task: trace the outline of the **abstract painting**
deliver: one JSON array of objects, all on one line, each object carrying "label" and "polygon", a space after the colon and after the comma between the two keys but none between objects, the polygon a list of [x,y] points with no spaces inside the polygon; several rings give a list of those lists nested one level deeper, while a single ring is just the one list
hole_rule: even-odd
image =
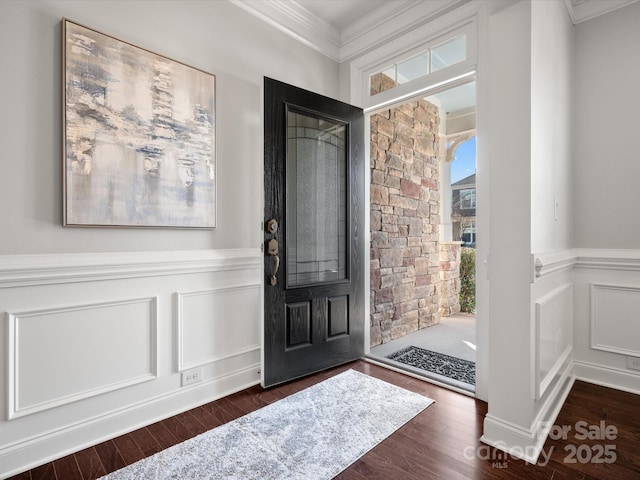
[{"label": "abstract painting", "polygon": [[214,228],[216,219],[215,76],[64,19],[63,23],[64,157],[64,225],[69,226],[184,227],[199,228]]}]

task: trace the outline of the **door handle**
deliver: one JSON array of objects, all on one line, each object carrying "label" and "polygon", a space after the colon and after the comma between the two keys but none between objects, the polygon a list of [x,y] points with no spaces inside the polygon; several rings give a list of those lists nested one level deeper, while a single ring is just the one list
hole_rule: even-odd
[{"label": "door handle", "polygon": [[274,262],[274,266],[273,273],[270,278],[270,284],[274,287],[277,283],[277,279],[276,275],[279,269],[280,261],[279,257],[276,253],[274,256],[273,254]]},{"label": "door handle", "polygon": [[274,263],[273,272],[270,278],[270,284],[274,287],[277,283],[277,278],[276,276],[279,269],[280,263],[278,252],[278,243],[276,239],[271,239],[268,243],[268,254],[274,258]]}]

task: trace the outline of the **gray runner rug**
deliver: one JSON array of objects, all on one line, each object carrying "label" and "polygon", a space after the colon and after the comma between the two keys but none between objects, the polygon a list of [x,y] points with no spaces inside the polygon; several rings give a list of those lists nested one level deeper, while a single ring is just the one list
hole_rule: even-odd
[{"label": "gray runner rug", "polygon": [[310,480],[331,479],[400,427],[434,402],[431,399],[353,370],[349,370],[244,416],[100,478],[113,480],[152,479],[298,479]]}]

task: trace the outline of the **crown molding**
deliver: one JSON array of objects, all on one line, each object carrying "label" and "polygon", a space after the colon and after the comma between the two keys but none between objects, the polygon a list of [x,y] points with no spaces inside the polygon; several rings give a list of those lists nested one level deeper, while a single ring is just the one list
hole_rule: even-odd
[{"label": "crown molding", "polygon": [[311,48],[338,62],[340,61],[340,33],[338,29],[316,16],[293,0],[289,1],[281,0],[227,0],[231,3],[262,20]]},{"label": "crown molding", "polygon": [[[421,25],[463,5],[476,0],[431,0],[427,1],[401,0],[386,3],[341,30],[315,15],[294,0],[227,0],[231,3],[271,25],[291,37],[337,62],[341,62],[359,55],[377,45],[388,41],[417,26]],[[634,3],[640,0],[564,0],[573,24],[578,24]]]},{"label": "crown molding", "polygon": [[615,10],[637,2],[639,0],[565,0],[566,5],[572,22],[575,25],[592,19]]},{"label": "crown molding", "polygon": [[461,6],[470,2],[470,0],[434,0],[418,2],[411,0],[404,0],[387,3],[347,27],[341,32],[340,59],[342,61],[355,57],[370,49],[375,45],[385,43],[417,27],[435,19]]},{"label": "crown molding", "polygon": [[315,15],[293,0],[227,0],[231,3],[266,22],[304,44],[338,62],[351,58],[416,26],[422,24],[466,3],[471,0],[434,0],[418,2],[414,0],[399,0],[387,3],[373,10],[341,31]]}]

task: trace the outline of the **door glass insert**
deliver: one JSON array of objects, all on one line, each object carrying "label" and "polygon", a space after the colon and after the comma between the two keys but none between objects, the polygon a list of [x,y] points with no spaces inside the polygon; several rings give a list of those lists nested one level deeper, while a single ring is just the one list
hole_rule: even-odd
[{"label": "door glass insert", "polygon": [[342,123],[296,111],[289,108],[287,115],[286,203],[286,232],[285,237],[287,253],[287,286],[297,286],[331,282],[347,279],[347,126]]}]

